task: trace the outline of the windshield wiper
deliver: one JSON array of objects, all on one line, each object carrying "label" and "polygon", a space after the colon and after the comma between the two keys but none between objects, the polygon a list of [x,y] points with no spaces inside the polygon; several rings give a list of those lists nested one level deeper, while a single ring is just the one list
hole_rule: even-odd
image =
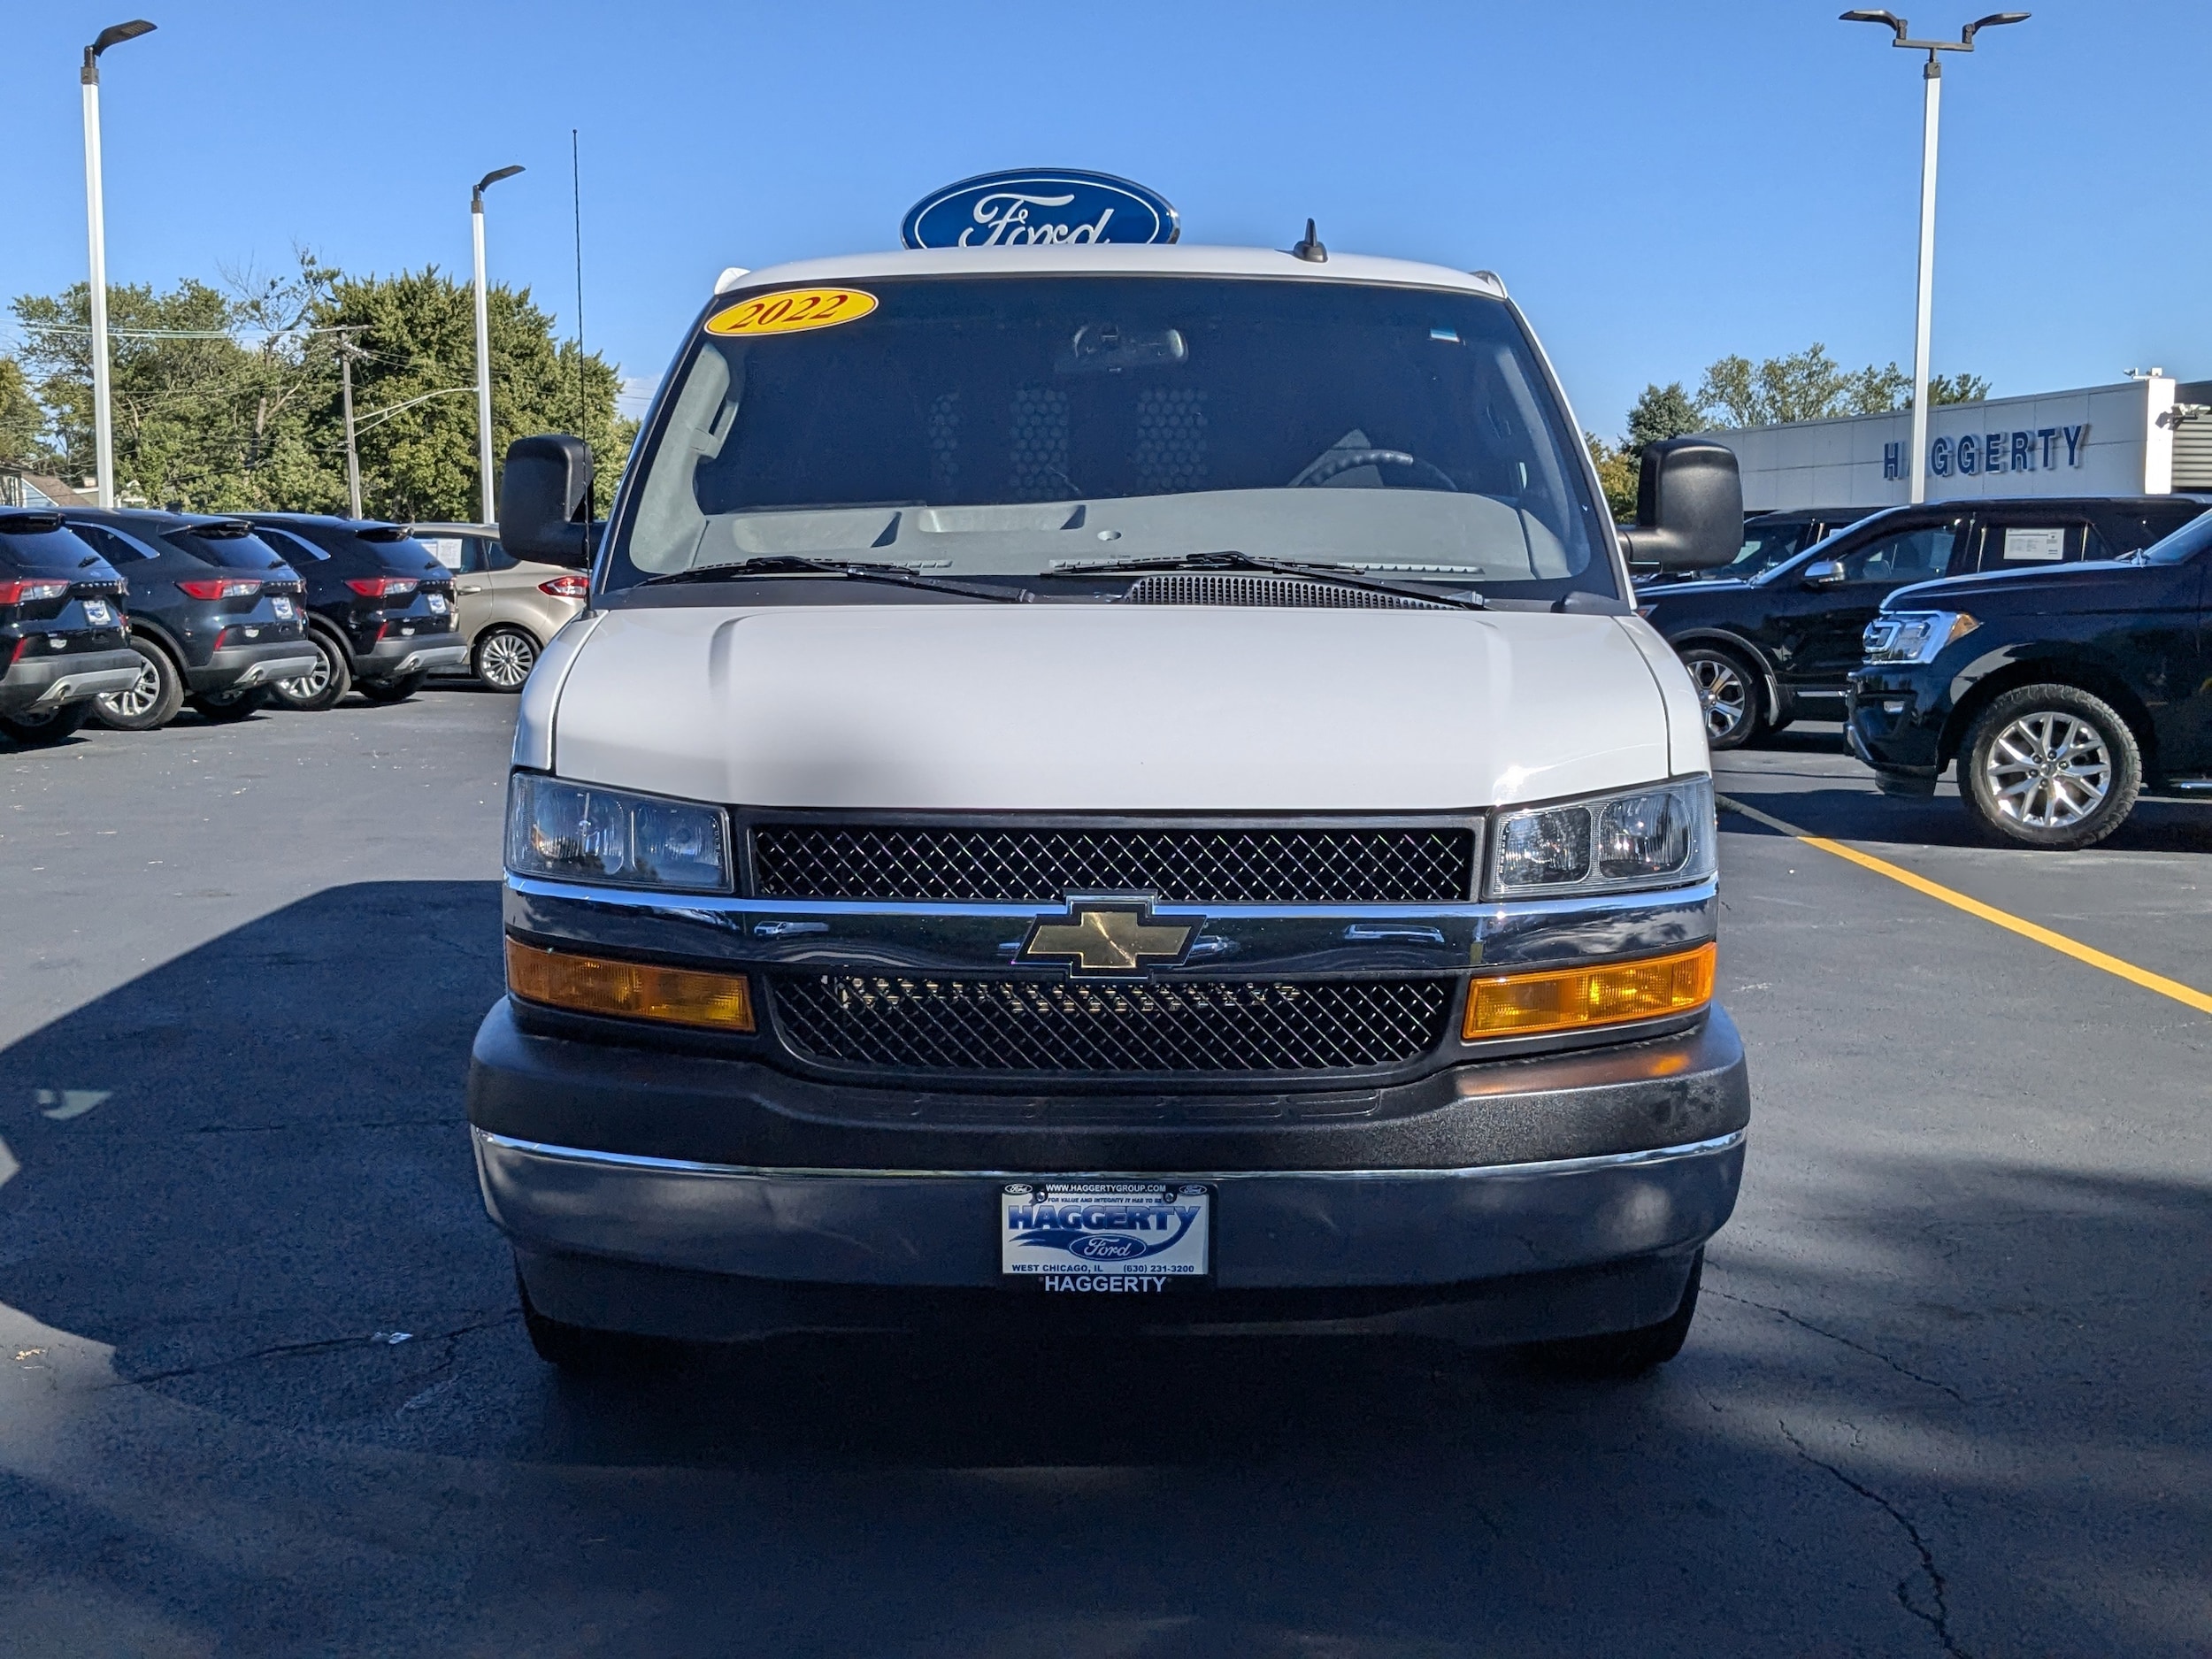
[{"label": "windshield wiper", "polygon": [[1176,571],[1259,571],[1310,580],[1440,606],[1478,610],[1488,609],[1488,603],[1479,593],[1439,594],[1409,585],[1377,580],[1350,566],[1259,557],[1232,549],[1154,557],[1064,564],[1048,573],[1054,575],[1116,574]]},{"label": "windshield wiper", "polygon": [[1025,588],[1012,590],[925,576],[907,567],[886,563],[827,559],[793,555],[759,556],[732,563],[696,568],[647,578],[641,585],[718,580],[745,577],[819,574],[861,580],[874,580],[1002,603],[1030,603],[1033,595]]}]

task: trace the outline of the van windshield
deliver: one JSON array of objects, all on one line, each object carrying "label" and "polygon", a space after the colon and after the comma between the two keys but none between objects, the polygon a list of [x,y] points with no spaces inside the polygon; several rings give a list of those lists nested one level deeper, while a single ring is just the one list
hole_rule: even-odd
[{"label": "van windshield", "polygon": [[772,289],[730,295],[685,353],[626,481],[611,543],[608,586],[778,555],[894,563],[922,572],[1034,576],[1078,564],[1233,550],[1256,557],[1348,565],[1396,580],[1448,582],[1507,599],[1555,600],[1575,592],[1618,595],[1579,446],[1510,307],[1479,294],[1318,280],[1068,275],[908,278],[857,284],[872,306],[851,320],[777,333],[718,334]]}]

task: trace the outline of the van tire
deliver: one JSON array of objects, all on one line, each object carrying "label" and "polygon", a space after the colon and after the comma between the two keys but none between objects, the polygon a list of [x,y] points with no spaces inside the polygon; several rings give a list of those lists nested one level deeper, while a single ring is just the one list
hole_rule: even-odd
[{"label": "van tire", "polygon": [[129,643],[143,660],[140,683],[127,691],[96,698],[93,719],[112,729],[129,731],[157,730],[173,721],[183,705],[185,690],[181,671],[163,648],[142,637],[134,637]]},{"label": "van tire", "polygon": [[93,713],[93,702],[88,698],[34,715],[27,711],[12,715],[0,715],[0,735],[24,748],[49,746],[64,741],[79,731]]},{"label": "van tire", "polygon": [[2094,845],[2116,831],[2131,814],[2142,787],[2143,768],[2139,747],[2129,725],[2110,704],[2084,689],[2060,682],[2018,687],[1996,696],[1974,721],[1960,755],[1960,791],[1970,817],[1984,837],[2008,846],[2071,851]]},{"label": "van tire", "polygon": [[1588,1379],[1624,1379],[1637,1377],[1676,1357],[1684,1346],[1695,1313],[1701,1279],[1703,1254],[1701,1248],[1693,1261],[1678,1306],[1667,1318],[1652,1325],[1624,1332],[1532,1344],[1523,1353],[1537,1370],[1556,1376]]},{"label": "van tire", "polygon": [[333,637],[320,628],[310,628],[306,641],[323,658],[322,669],[314,673],[276,683],[273,688],[275,701],[285,708],[305,711],[322,711],[336,705],[351,689],[352,679],[345,651]]},{"label": "van tire", "polygon": [[526,1330],[537,1357],[569,1376],[583,1378],[615,1378],[637,1375],[666,1365],[673,1345],[655,1339],[582,1326],[553,1318],[535,1309],[518,1267],[516,1286]]},{"label": "van tire", "polygon": [[1682,648],[1678,653],[1697,693],[1703,715],[1709,749],[1716,753],[1739,749],[1761,733],[1763,726],[1761,691],[1763,677],[1740,653],[1724,646],[1699,643]]}]

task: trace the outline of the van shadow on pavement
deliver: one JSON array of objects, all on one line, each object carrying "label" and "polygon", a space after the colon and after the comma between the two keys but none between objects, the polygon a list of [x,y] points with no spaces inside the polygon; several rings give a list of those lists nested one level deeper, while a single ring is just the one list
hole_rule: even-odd
[{"label": "van shadow on pavement", "polygon": [[[506,1250],[481,1215],[460,1107],[469,1038],[499,989],[497,883],[388,881],[336,887],[227,933],[0,1051],[0,1133],[19,1171],[0,1187],[0,1304],[50,1329],[111,1348],[114,1379],[0,1396],[0,1601],[28,1613],[17,1639],[152,1651],[457,1648],[876,1654],[1163,1659],[1163,1655],[1784,1651],[2182,1650],[2162,1598],[2106,1594],[2116,1583],[2201,1593],[2208,1505],[2203,1257],[2212,1194],[2182,1179],[2075,1176],[1959,1156],[1839,1158],[1721,1238],[1690,1352],[1637,1385],[1569,1385],[1422,1348],[1325,1343],[1133,1343],[1116,1352],[1046,1351],[1020,1339],[966,1351],[900,1341],[796,1342],[627,1386],[564,1384],[530,1356],[514,1314]],[[1755,1147],[1754,1184],[1794,1181],[1786,1125]]]}]

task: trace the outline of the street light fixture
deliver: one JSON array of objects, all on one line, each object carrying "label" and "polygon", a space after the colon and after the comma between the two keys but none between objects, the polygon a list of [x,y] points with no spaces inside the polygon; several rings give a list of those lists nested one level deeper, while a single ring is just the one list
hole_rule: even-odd
[{"label": "street light fixture", "polygon": [[484,192],[491,185],[526,170],[518,164],[488,173],[473,188],[472,197],[474,280],[474,305],[480,500],[480,522],[489,523],[496,519],[493,463],[492,414],[483,205]]},{"label": "street light fixture", "polygon": [[99,111],[99,58],[111,47],[155,31],[156,24],[138,19],[105,28],[84,50],[81,80],[89,249],[88,291],[96,436],[96,502],[103,509],[114,507],[113,457]]},{"label": "street light fixture", "polygon": [[2023,22],[2032,14],[2021,11],[1993,13],[1965,25],[1956,42],[1911,39],[1908,21],[1886,10],[1855,9],[1841,13],[1839,20],[1879,24],[1893,31],[1893,47],[1928,52],[1924,75],[1924,135],[1916,309],[1909,500],[1916,504],[1925,500],[1927,453],[1927,394],[1932,303],[1932,279],[1938,142],[1941,75],[1939,53],[1973,51],[1975,35],[1983,28]]}]

